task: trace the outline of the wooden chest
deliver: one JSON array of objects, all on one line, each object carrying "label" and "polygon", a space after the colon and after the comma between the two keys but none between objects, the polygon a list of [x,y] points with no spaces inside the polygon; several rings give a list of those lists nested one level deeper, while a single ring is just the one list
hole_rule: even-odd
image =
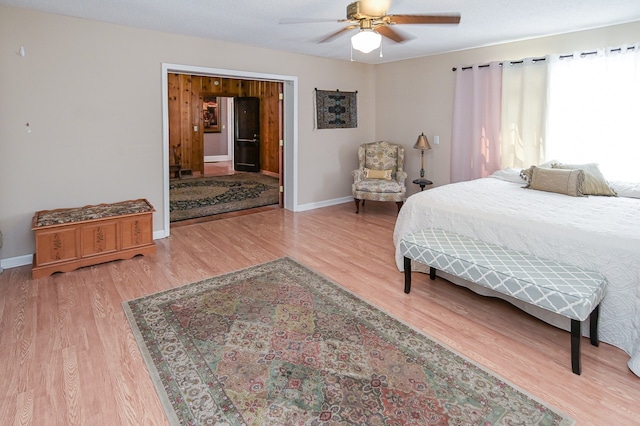
[{"label": "wooden chest", "polygon": [[38,211],[33,218],[32,229],[35,233],[35,252],[32,273],[33,278],[47,276],[55,272],[68,272],[84,266],[88,266],[119,259],[127,259],[137,255],[146,255],[155,253],[156,247],[153,241],[153,230],[152,215],[155,210],[145,199],[138,199],[109,204],[94,205],[77,208]]}]

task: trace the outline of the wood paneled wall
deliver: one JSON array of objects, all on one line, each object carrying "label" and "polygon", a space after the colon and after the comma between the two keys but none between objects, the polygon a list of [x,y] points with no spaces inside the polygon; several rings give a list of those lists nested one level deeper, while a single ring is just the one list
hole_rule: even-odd
[{"label": "wood paneled wall", "polygon": [[204,173],[204,148],[202,102],[203,94],[224,97],[251,96],[260,98],[260,115],[261,167],[263,171],[280,174],[280,149],[279,142],[282,138],[281,95],[283,87],[281,82],[276,82],[200,76],[169,73],[168,79],[169,121],[169,152],[170,164],[174,164],[173,149],[178,145],[182,158],[182,168]]}]

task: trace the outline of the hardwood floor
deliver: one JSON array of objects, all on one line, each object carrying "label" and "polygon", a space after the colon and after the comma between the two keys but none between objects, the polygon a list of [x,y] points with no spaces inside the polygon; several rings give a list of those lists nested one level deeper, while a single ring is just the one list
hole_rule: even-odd
[{"label": "hardwood floor", "polygon": [[233,161],[223,161],[221,162],[204,162],[204,176],[212,176],[227,175],[231,175],[236,173],[233,167]]},{"label": "hardwood floor", "polygon": [[582,376],[571,373],[569,333],[551,327],[500,300],[483,297],[439,279],[430,282],[427,275],[414,274],[411,295],[403,294],[403,275],[395,267],[392,237],[396,214],[396,204],[369,202],[357,216],[351,203],[298,213],[278,209],[170,229],[172,236],[157,241],[158,254],[99,265],[32,281],[30,266],[6,269],[0,276],[0,424],[12,425],[161,425],[168,424],[121,307],[121,302],[288,255],[354,292],[372,304],[429,335],[539,399],[568,413],[581,425],[640,425],[640,379],[628,370],[626,353],[609,345],[591,346],[586,338],[582,343]]}]

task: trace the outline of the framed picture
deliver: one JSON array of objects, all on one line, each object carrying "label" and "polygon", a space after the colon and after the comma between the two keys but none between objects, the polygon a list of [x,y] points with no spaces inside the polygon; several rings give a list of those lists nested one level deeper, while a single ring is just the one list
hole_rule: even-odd
[{"label": "framed picture", "polygon": [[209,133],[217,133],[221,132],[220,124],[219,109],[218,98],[214,96],[208,96],[204,95],[203,98],[203,126],[204,132]]}]

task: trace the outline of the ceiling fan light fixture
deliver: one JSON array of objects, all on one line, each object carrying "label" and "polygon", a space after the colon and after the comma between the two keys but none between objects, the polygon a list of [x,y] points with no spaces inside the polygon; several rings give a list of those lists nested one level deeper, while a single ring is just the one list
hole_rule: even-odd
[{"label": "ceiling fan light fixture", "polygon": [[358,33],[351,37],[352,48],[364,53],[369,53],[380,46],[382,37],[381,35],[372,29],[361,29]]}]

